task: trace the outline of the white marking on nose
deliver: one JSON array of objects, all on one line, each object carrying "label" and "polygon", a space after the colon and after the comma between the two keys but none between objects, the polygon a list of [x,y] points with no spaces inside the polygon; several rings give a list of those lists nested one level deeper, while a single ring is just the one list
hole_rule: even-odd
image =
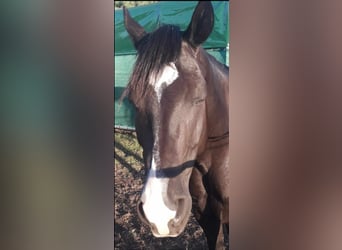
[{"label": "white marking on nose", "polygon": [[[143,209],[146,216],[149,222],[154,223],[157,228],[159,236],[165,236],[169,235],[168,223],[171,219],[175,218],[176,212],[170,209],[165,205],[163,197],[167,197],[167,188],[168,180],[164,178],[156,178],[156,166],[153,158],[152,164],[145,187],[143,194],[144,200]],[[158,237],[158,235],[154,236]]]},{"label": "white marking on nose", "polygon": [[157,77],[153,74],[151,75],[151,79],[150,83],[153,85],[158,98],[158,102],[160,102],[160,101],[164,88],[172,84],[178,77],[178,72],[176,67],[174,63],[173,62],[168,65],[166,65]]}]

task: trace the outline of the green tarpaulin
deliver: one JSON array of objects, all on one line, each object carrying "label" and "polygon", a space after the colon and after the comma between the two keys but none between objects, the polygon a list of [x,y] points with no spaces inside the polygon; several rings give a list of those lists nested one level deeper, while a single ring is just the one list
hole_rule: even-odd
[{"label": "green tarpaulin", "polygon": [[[125,28],[123,22],[123,10],[115,10],[115,56],[114,60],[115,84],[115,127],[134,128],[134,109],[126,99],[119,105],[119,99],[123,90],[126,86],[136,58],[136,52]],[[185,1],[179,2],[169,1],[163,1],[154,4],[132,8],[129,9],[131,16],[143,26],[147,32],[153,31],[161,25],[166,24],[172,24],[180,26],[181,30],[185,30],[190,22],[194,10],[198,2],[196,1]],[[229,59],[228,47],[229,35],[229,21],[228,17],[229,9],[229,2],[217,1],[212,2],[214,8],[215,18],[215,22],[213,31],[203,46],[206,50],[221,62],[228,65]]]}]

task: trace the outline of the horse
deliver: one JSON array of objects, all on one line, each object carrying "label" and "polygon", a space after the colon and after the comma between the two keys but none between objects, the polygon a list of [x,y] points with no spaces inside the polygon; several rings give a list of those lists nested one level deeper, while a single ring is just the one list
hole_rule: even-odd
[{"label": "horse", "polygon": [[143,150],[143,163],[146,169],[146,178],[137,209],[141,221],[147,224],[155,237],[177,237],[184,231],[192,210],[206,237],[209,249],[224,249],[224,231],[228,230],[229,216],[228,173],[229,131],[228,82],[229,68],[207,53],[201,46],[211,34],[214,24],[214,11],[210,1],[200,1],[195,8],[190,23],[184,32],[178,26],[167,24],[161,26],[152,32],[146,32],[142,26],[131,17],[127,9],[123,8],[124,24],[137,52],[137,58],[127,85],[122,95],[123,98],[128,98],[135,108],[135,128],[138,141]]}]

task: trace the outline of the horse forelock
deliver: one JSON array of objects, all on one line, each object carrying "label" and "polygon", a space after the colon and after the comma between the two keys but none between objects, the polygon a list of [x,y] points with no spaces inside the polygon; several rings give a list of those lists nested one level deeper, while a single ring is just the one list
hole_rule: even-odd
[{"label": "horse forelock", "polygon": [[144,102],[142,102],[146,97],[150,97],[154,89],[150,87],[151,81],[157,81],[157,78],[167,65],[172,65],[172,63],[176,62],[180,54],[181,50],[182,35],[179,27],[172,25],[164,25],[155,31],[148,34],[139,41],[137,48],[137,58],[128,84],[124,94],[126,96],[137,106],[142,106]]}]

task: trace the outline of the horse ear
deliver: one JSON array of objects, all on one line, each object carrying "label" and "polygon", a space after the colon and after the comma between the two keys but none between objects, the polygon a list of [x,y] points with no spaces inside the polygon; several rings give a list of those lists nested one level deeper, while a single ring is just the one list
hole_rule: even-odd
[{"label": "horse ear", "polygon": [[143,27],[134,20],[130,15],[126,7],[123,7],[124,17],[124,23],[125,27],[131,38],[133,42],[135,47],[137,47],[138,42],[146,35],[146,32]]},{"label": "horse ear", "polygon": [[212,5],[210,1],[200,1],[196,7],[189,25],[183,36],[185,40],[186,40],[194,47],[196,47],[203,43],[209,36],[212,31],[214,24],[214,13]]}]

